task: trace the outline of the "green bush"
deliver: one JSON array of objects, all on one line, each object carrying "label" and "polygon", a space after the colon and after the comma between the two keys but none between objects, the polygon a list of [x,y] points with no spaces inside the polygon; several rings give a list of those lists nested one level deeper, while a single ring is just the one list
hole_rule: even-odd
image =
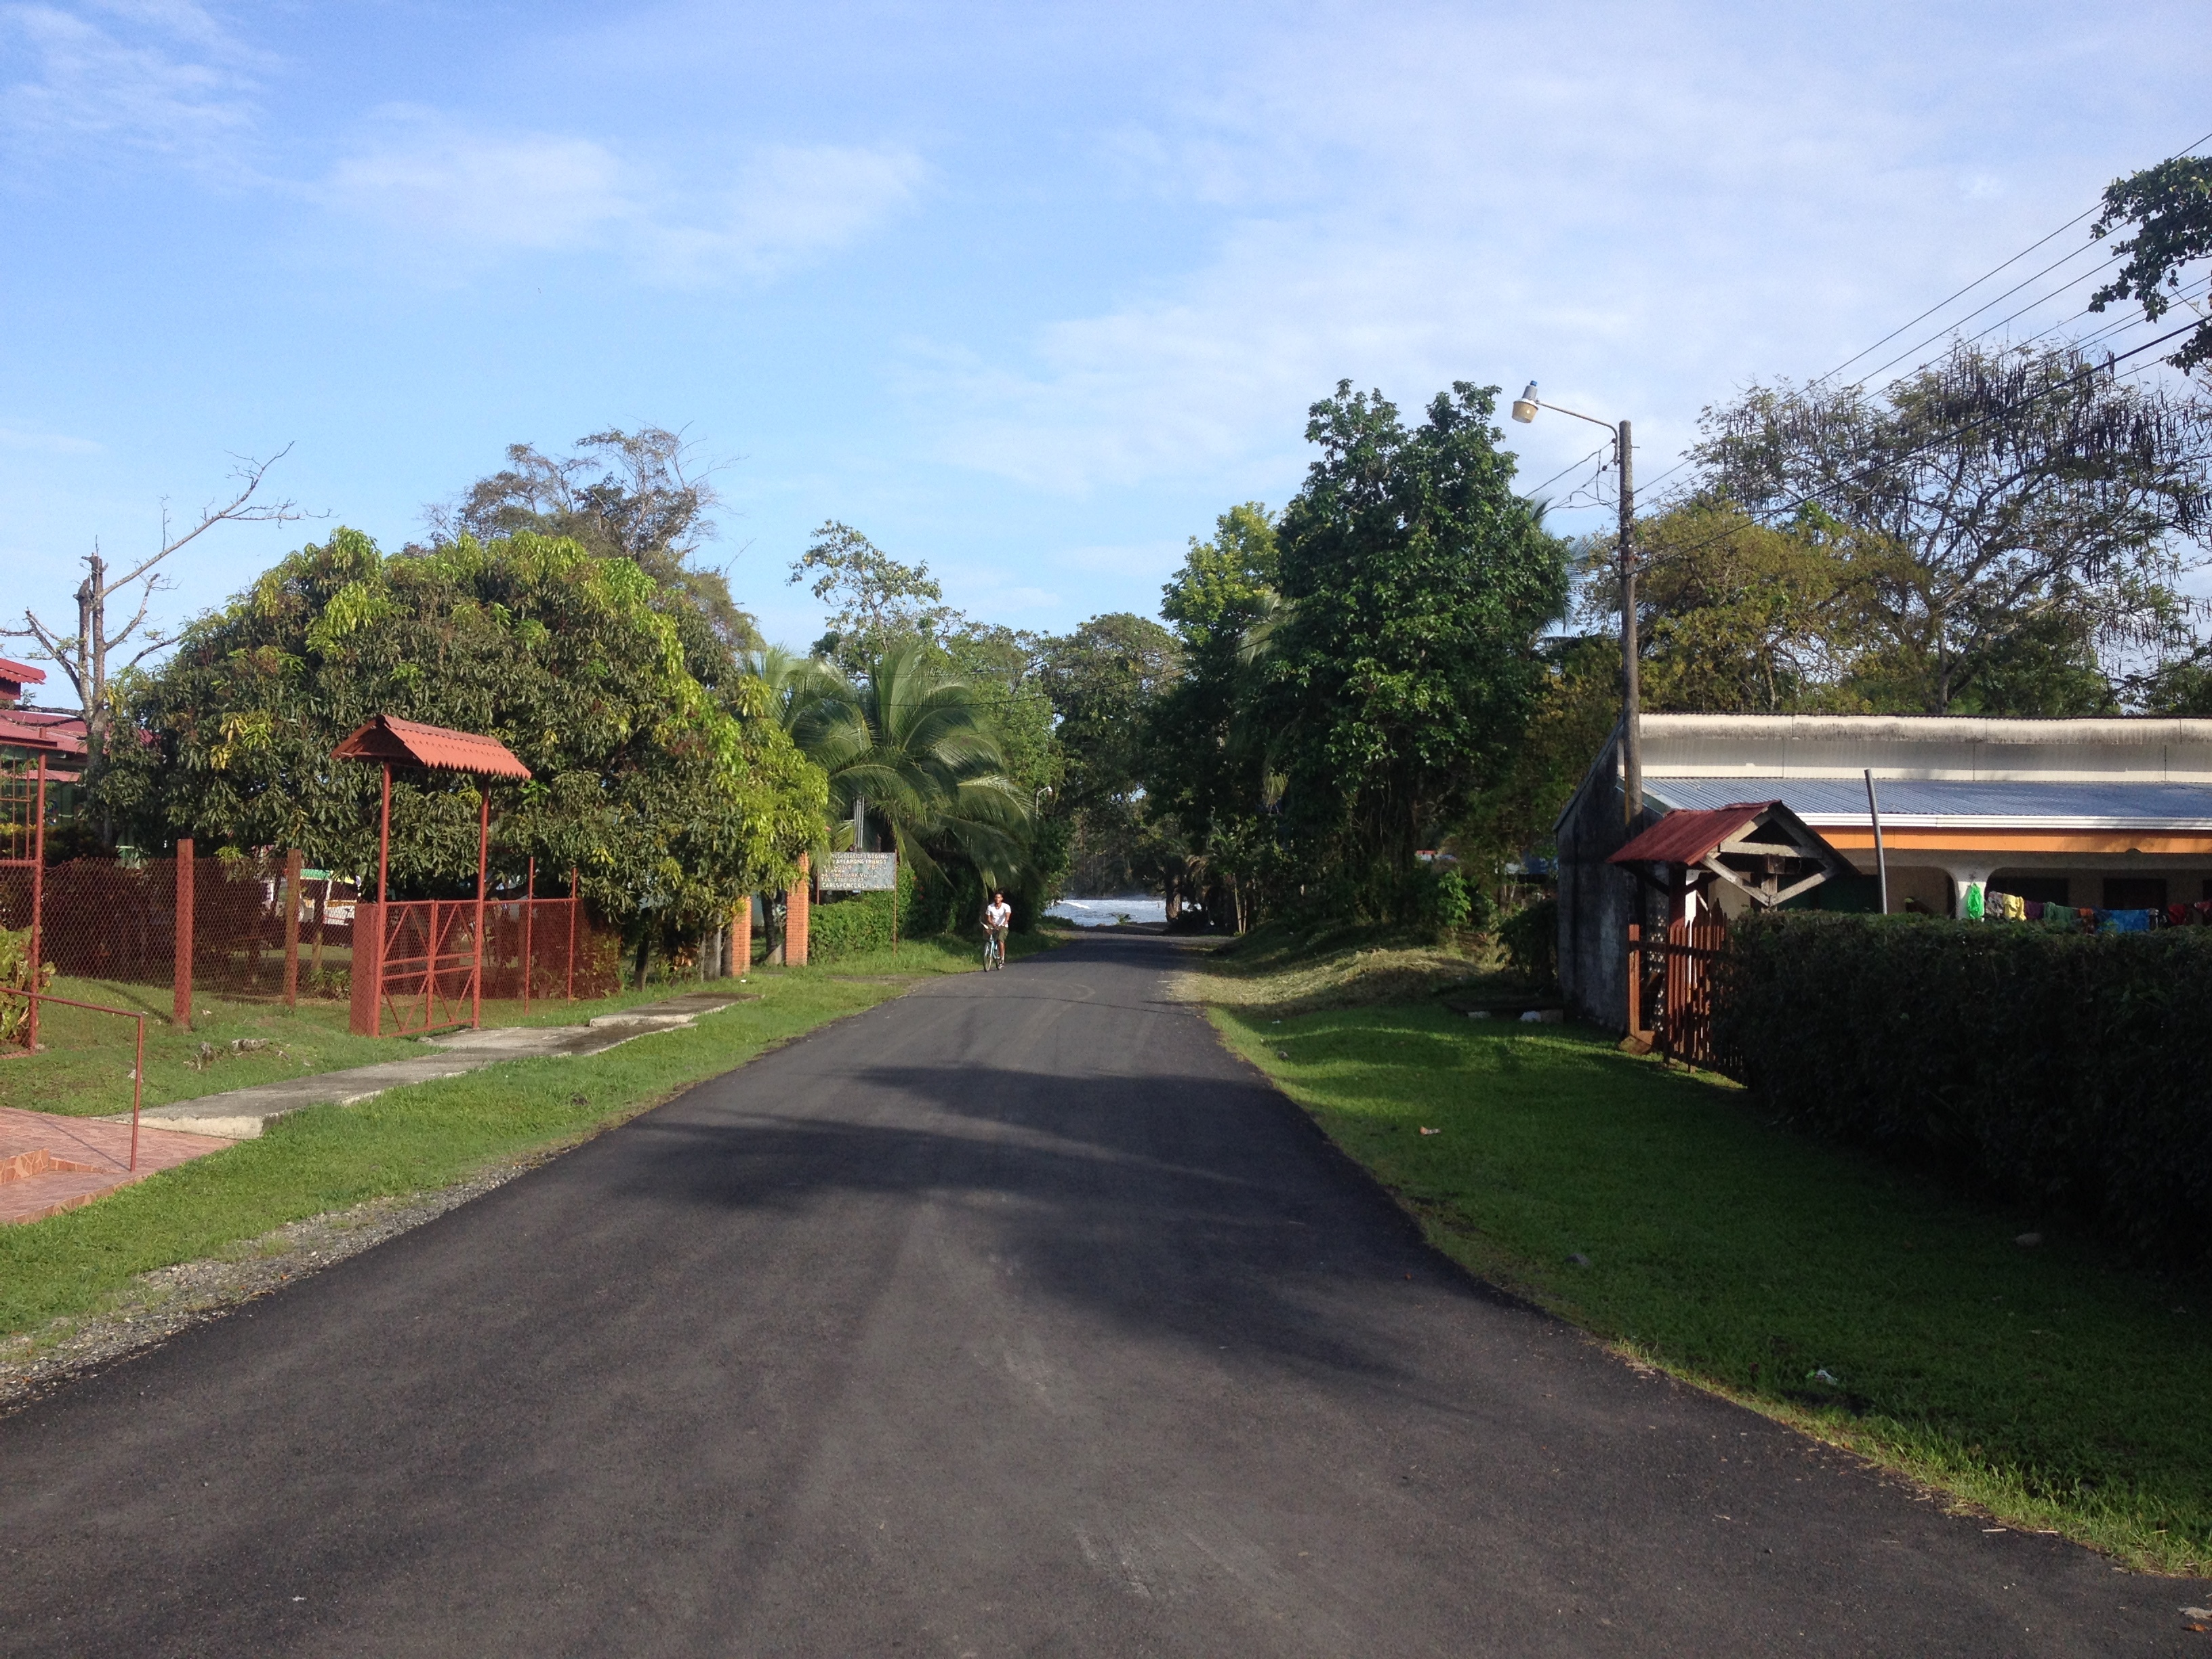
[{"label": "green bush", "polygon": [[1547,896],[1522,907],[1508,918],[1498,930],[1516,973],[1539,988],[1551,988],[1557,981],[1558,908],[1556,896]]},{"label": "green bush", "polygon": [[1968,1187],[2045,1211],[2071,1212],[2142,1253],[2179,1264],[2203,1262],[2212,1247],[2212,1068],[2203,1046],[2204,1011],[2212,1006],[2212,930],[2185,928],[2132,936],[2058,933],[2032,925],[1792,912],[1745,918],[1731,928],[1716,989],[1714,1036],[1729,1069],[1782,1119],[1936,1170]]},{"label": "green bush", "polygon": [[[809,913],[809,960],[824,963],[892,946],[894,895],[887,890],[818,899]],[[919,902],[913,870],[902,862],[898,873],[898,939],[904,939],[939,930],[929,925],[934,919]]]}]

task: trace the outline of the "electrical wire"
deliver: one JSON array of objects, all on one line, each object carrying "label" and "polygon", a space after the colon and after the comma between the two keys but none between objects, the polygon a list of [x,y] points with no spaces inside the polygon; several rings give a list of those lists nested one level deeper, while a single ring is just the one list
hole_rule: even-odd
[{"label": "electrical wire", "polygon": [[[1826,381],[1968,293],[2098,212],[2103,204],[2101,197],[2099,202],[1902,325],[1808,383],[1808,388]],[[2211,131],[2176,153],[2175,160],[2187,155],[2212,139]]]},{"label": "electrical wire", "polygon": [[1597,448],[1565,467],[1540,483],[1522,493],[1523,498],[1532,498],[1542,490],[1603,453],[1609,445],[1601,443]]},{"label": "electrical wire", "polygon": [[[2136,346],[2124,353],[2110,356],[2105,362],[2087,366],[2064,379],[2033,393],[2014,404],[1933,437],[1887,459],[1891,466],[1915,458],[1976,431],[2098,374],[2116,372],[2118,364],[2201,327],[2203,319],[2195,320]],[[1746,516],[1765,523],[1787,517],[1817,501],[1820,495],[1838,487],[1840,481],[1820,485],[1786,505],[1747,512]],[[1638,562],[1646,569],[1654,563],[1677,560],[1725,538],[1725,532],[1666,554]]]}]

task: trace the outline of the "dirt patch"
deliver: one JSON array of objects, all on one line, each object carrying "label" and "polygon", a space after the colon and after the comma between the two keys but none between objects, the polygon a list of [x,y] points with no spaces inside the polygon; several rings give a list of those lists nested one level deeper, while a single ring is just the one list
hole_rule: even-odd
[{"label": "dirt patch", "polygon": [[40,1329],[0,1339],[0,1414],[12,1413],[67,1382],[158,1345],[191,1326],[222,1316],[252,1300],[428,1222],[549,1160],[563,1148],[493,1166],[455,1185],[431,1192],[397,1196],[295,1221],[235,1247],[222,1256],[162,1267],[137,1277],[98,1312],[60,1319]]}]

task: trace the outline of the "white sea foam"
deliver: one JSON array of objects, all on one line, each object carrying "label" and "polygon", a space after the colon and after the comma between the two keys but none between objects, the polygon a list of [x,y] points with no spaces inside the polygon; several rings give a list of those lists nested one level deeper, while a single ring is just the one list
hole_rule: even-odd
[{"label": "white sea foam", "polygon": [[1081,927],[1109,927],[1127,923],[1160,922],[1165,921],[1164,900],[1156,896],[1131,896],[1127,897],[1063,899],[1047,908],[1047,915]]}]

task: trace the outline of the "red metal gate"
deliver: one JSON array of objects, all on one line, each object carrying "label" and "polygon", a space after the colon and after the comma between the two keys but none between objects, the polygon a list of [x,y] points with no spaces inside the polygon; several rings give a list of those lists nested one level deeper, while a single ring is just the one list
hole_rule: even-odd
[{"label": "red metal gate", "polygon": [[1668,1057],[1695,1066],[1717,1066],[1719,1060],[1713,1039],[1713,964],[1719,959],[1727,934],[1724,921],[1671,921],[1664,939],[1644,939],[1638,927],[1629,927],[1629,1031]]},{"label": "red metal gate", "polygon": [[352,1030],[369,1035],[410,1035],[479,1023],[482,988],[478,929],[481,905],[476,900],[436,900],[359,905],[356,913]]}]

